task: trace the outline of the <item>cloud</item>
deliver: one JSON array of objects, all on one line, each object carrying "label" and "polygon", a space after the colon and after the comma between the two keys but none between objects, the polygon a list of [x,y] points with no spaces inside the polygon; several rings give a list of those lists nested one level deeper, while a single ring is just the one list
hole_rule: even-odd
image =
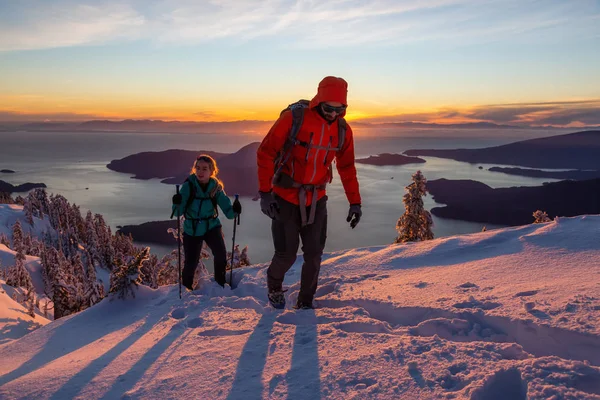
[{"label": "cloud", "polygon": [[197,44],[227,38],[241,43],[259,38],[288,38],[291,46],[310,47],[351,46],[367,43],[386,45],[418,41],[444,40],[448,43],[497,40],[514,34],[524,41],[524,33],[541,32],[538,39],[543,40],[551,29],[560,29],[563,35],[578,35],[597,36],[598,9],[592,3],[578,4],[576,8],[572,2],[550,0],[541,7],[534,0],[431,0],[426,2],[415,0],[338,0],[326,1],[300,0],[163,0],[155,2],[143,2],[139,0],[100,0],[84,3],[72,0],[20,0],[3,4],[0,14],[0,51],[36,49],[143,39],[171,45]]},{"label": "cloud", "polygon": [[195,115],[199,117],[204,120],[205,119],[212,119],[218,114],[212,111],[199,111],[192,114]]},{"label": "cloud", "polygon": [[21,50],[27,50],[102,43],[120,38],[133,39],[137,38],[142,34],[141,29],[146,22],[145,17],[137,12],[129,5],[118,2],[102,2],[86,4],[68,1],[48,2],[42,1],[20,0],[6,5],[0,18],[0,51]]},{"label": "cloud", "polygon": [[546,125],[559,126],[581,125],[586,126],[600,126],[600,99],[576,101],[527,103],[483,105],[465,109],[445,109],[422,113],[409,113],[361,119],[361,121],[374,123],[395,122],[419,122],[428,123],[432,122],[447,123],[487,122],[501,125],[532,126],[542,126]]}]

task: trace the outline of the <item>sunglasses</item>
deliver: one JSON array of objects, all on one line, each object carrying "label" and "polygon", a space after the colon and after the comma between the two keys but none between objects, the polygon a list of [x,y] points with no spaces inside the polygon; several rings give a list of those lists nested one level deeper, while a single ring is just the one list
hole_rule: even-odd
[{"label": "sunglasses", "polygon": [[334,113],[340,114],[346,110],[346,106],[342,105],[343,106],[335,107],[324,103],[321,105],[323,112],[328,113]]}]

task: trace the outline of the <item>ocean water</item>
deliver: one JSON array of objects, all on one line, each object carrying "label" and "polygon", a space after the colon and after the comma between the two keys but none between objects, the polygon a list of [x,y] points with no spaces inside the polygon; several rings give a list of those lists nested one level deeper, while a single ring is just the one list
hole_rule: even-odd
[{"label": "ocean water", "polygon": [[[0,174],[0,179],[10,183],[41,182],[46,184],[48,193],[59,193],[82,208],[82,213],[89,211],[102,214],[113,229],[120,225],[136,224],[169,219],[171,197],[175,190],[174,186],[163,184],[157,179],[147,181],[132,179],[129,175],[110,171],[105,167],[110,161],[143,151],[160,151],[169,149],[208,150],[223,152],[234,152],[245,145],[263,138],[255,135],[82,132],[0,132],[0,169],[15,169],[15,174]],[[536,186],[551,179],[519,177],[486,170],[493,165],[470,164],[426,156],[426,164],[382,167],[357,164],[363,207],[363,218],[356,229],[351,229],[346,221],[348,203],[337,175],[328,189],[329,201],[328,239],[325,252],[359,247],[390,244],[396,236],[395,225],[397,219],[404,211],[402,199],[412,174],[419,168],[429,180],[441,178],[478,180],[493,187]],[[503,144],[531,137],[547,136],[548,132],[539,131],[513,132],[488,130],[474,135],[473,131],[423,132],[403,132],[403,137],[380,137],[373,135],[356,138],[356,156],[361,157],[388,152],[400,153],[405,150],[417,148],[480,148]],[[248,198],[241,198],[243,209],[241,224],[237,229],[236,242],[242,246],[248,245],[251,260],[256,263],[271,260],[273,249],[270,234],[270,220],[260,212],[259,204]],[[481,231],[483,224],[434,217],[434,237]],[[227,249],[231,246],[232,222],[222,217]],[[172,249],[164,246],[150,245],[152,252],[163,254]],[[428,195],[424,200],[427,210],[438,205]],[[488,224],[487,229],[499,228]]]}]

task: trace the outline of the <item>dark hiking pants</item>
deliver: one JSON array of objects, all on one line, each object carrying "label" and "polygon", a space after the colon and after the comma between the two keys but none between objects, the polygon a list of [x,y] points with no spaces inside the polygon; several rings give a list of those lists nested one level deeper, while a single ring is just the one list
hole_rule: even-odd
[{"label": "dark hiking pants", "polygon": [[322,255],[325,246],[327,230],[327,210],[326,206],[327,195],[316,202],[316,211],[314,223],[303,227],[301,225],[300,207],[276,196],[280,209],[279,216],[272,221],[272,234],[275,252],[267,272],[267,282],[269,291],[281,290],[285,274],[295,262],[301,238],[304,258],[301,274],[301,286],[298,301],[306,303],[311,303],[315,294],[317,287]]},{"label": "dark hiking pants", "polygon": [[183,242],[185,257],[185,262],[182,274],[182,281],[183,285],[189,288],[193,287],[194,274],[200,259],[201,249],[205,241],[213,255],[214,261],[214,276],[216,282],[223,286],[226,281],[226,273],[227,255],[221,227],[219,226],[208,231],[202,236],[190,236],[184,233]]}]

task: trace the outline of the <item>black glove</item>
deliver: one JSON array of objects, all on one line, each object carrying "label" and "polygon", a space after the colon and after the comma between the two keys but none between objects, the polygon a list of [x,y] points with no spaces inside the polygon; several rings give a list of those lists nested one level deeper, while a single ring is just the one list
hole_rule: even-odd
[{"label": "black glove", "polygon": [[232,206],[234,213],[240,215],[242,211],[242,207],[240,202],[239,202],[238,198],[236,198]]},{"label": "black glove", "polygon": [[278,215],[280,210],[276,200],[271,192],[260,192],[260,196],[261,198],[260,203],[261,211],[270,218],[273,219]]},{"label": "black glove", "polygon": [[180,205],[182,202],[182,195],[178,193],[174,195],[173,195],[172,199],[172,203],[175,205]]},{"label": "black glove", "polygon": [[350,224],[351,228],[354,229],[359,222],[362,215],[361,206],[360,204],[351,204],[349,210],[347,220]]}]

